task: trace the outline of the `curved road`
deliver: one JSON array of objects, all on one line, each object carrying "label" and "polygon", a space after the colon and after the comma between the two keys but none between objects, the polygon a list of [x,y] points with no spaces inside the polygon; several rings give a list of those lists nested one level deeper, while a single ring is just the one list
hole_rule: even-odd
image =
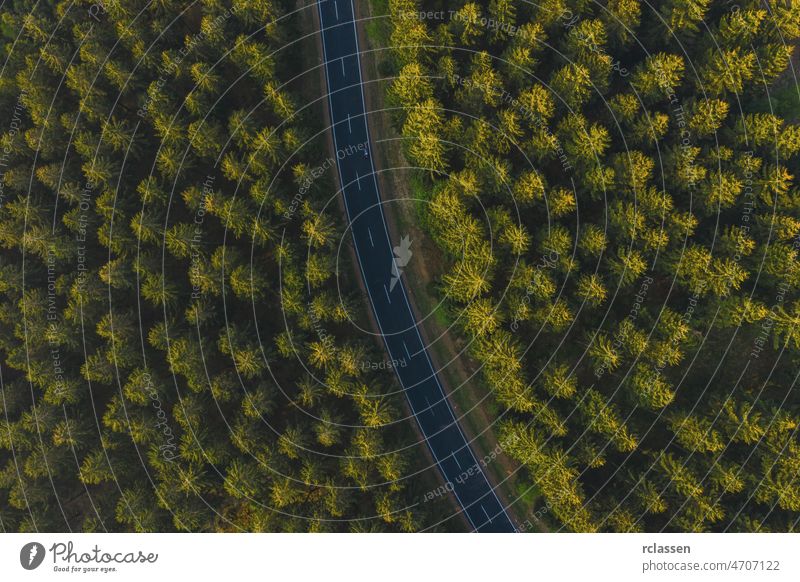
[{"label": "curved road", "polygon": [[403,260],[396,262],[381,204],[368,138],[357,35],[352,0],[318,0],[331,120],[340,182],[362,276],[376,320],[391,360],[406,363],[394,367],[406,394],[412,411],[446,483],[452,484],[453,492],[474,530],[481,532],[514,532],[515,527],[482,470],[455,418],[429,357],[417,325],[402,278],[396,276]]}]

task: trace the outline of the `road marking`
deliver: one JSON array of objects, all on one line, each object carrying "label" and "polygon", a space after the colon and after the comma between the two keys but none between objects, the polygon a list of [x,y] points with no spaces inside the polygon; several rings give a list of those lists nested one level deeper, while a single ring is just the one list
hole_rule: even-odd
[{"label": "road marking", "polygon": [[387,300],[391,305],[391,300],[390,298],[388,288],[387,290],[385,283],[383,286],[387,299]]},{"label": "road marking", "polygon": [[[318,9],[321,22],[321,31],[323,51],[323,58],[322,62],[327,63],[325,71],[328,75],[332,74],[331,62],[327,60],[327,54],[329,51],[327,45],[327,36],[326,34],[327,28],[324,23],[325,19],[322,8],[322,2],[318,2]],[[356,55],[357,63],[359,63],[360,53],[358,46],[358,38],[356,34],[356,25],[354,15],[353,0],[350,0],[351,8],[351,15],[346,21],[347,25],[352,25],[353,38],[356,44]],[[359,82],[359,87],[361,91],[361,103],[362,115],[366,118],[364,90],[364,82],[361,76],[358,66],[356,72]],[[516,530],[508,515],[504,506],[503,506],[494,490],[489,486],[490,491],[501,507],[502,518],[508,519],[512,529]],[[426,442],[440,470],[444,475],[444,469],[440,460],[431,446],[430,442],[427,442],[427,434],[426,436]],[[477,525],[472,519],[468,512],[465,511],[465,516],[474,530],[478,529]],[[424,349],[420,352],[433,370],[427,350]],[[327,97],[330,110],[334,109],[330,90],[329,89]],[[457,491],[454,491],[454,495],[463,509],[465,507]],[[456,426],[463,440],[466,444],[466,439],[460,426],[456,421]],[[438,378],[434,373],[433,377],[439,388],[442,389]],[[385,229],[387,228],[385,219],[382,215],[383,223]],[[337,141],[335,131],[333,137],[335,145]],[[329,76],[327,80],[330,89],[331,79]],[[339,163],[339,172],[341,180],[341,166]],[[356,244],[356,252],[359,256],[359,249]],[[401,288],[403,298],[406,298],[405,293]],[[416,330],[421,342],[421,336],[419,336],[419,330]],[[347,208],[347,200],[345,196],[345,205]],[[377,326],[381,326],[380,319]],[[360,261],[362,257],[358,256]],[[485,479],[487,478],[481,473]]]},{"label": "road marking", "polygon": [[404,340],[401,340],[408,359],[412,359],[412,356],[411,356],[406,344]]},{"label": "road marking", "polygon": [[360,176],[357,170],[356,172],[357,178],[357,182],[358,190],[361,191],[362,189],[360,183]]},{"label": "road marking", "polygon": [[492,523],[492,520],[488,513],[483,505],[481,505],[481,507],[484,513],[489,521],[489,523]]},{"label": "road marking", "polygon": [[346,77],[345,65],[344,61],[344,57],[341,57],[341,61],[343,77]]},{"label": "road marking", "polygon": [[425,399],[428,410],[434,417],[435,415],[435,413],[434,413],[429,401],[428,397],[426,395]]},{"label": "road marking", "polygon": [[462,467],[456,456],[455,450],[452,454],[453,457],[457,464],[460,470]]},{"label": "road marking", "polygon": [[337,22],[339,19],[338,2],[335,0],[334,0],[335,11],[336,17]]},{"label": "road marking", "polygon": [[368,229],[368,234],[371,246],[374,247],[374,243],[371,231],[371,230],[368,226],[367,231]]},{"label": "road marking", "polygon": [[352,133],[351,121],[351,117],[349,113],[348,112],[347,117],[348,129],[349,133]]}]

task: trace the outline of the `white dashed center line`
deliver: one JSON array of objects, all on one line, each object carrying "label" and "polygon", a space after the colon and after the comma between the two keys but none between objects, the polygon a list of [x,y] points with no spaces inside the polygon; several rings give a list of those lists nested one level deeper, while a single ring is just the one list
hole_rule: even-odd
[{"label": "white dashed center line", "polygon": [[481,507],[483,511],[490,523],[492,523],[492,520],[484,506],[481,505]]}]

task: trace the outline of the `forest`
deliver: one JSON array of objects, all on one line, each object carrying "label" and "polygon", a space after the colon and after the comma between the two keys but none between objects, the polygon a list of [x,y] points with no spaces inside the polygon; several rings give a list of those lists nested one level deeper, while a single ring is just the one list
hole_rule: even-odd
[{"label": "forest", "polygon": [[513,501],[534,496],[542,519],[552,531],[794,531],[800,521],[800,400],[796,386],[800,360],[800,177],[800,96],[796,76],[800,7],[796,2],[736,0],[487,1],[375,0],[388,17],[372,26],[371,34],[384,49],[380,64],[386,105],[414,176],[419,221],[448,261],[436,283],[449,325],[462,337],[495,404],[494,429],[525,479]]},{"label": "forest", "polygon": [[[462,531],[467,527],[408,412],[406,399],[371,323],[337,183],[336,160],[328,124],[315,3],[286,0],[7,0],[0,11],[3,52],[0,92],[0,532],[383,532]],[[380,46],[380,98],[413,175],[416,219],[445,261],[431,283],[443,305],[440,314],[480,372],[472,379],[488,393],[489,429],[514,465],[516,488],[503,494],[520,530],[594,532],[788,532],[800,528],[800,183],[800,91],[797,78],[800,5],[789,0],[540,0],[363,0],[356,10],[372,12],[359,26]]]},{"label": "forest", "polygon": [[386,370],[380,343],[352,332],[354,324],[366,326],[366,309],[352,275],[349,255],[338,248],[343,231],[323,116],[312,4],[275,0],[54,1],[11,0],[2,7],[3,66],[0,75],[0,397],[0,531],[276,531],[414,531],[439,528],[464,529],[448,499],[420,505],[418,500],[438,479],[404,414],[404,399]]}]

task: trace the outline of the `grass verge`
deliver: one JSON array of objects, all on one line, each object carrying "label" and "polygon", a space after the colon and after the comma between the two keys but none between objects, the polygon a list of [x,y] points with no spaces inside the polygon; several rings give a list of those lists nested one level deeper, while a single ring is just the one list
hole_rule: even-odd
[{"label": "grass verge", "polygon": [[[535,489],[519,469],[519,464],[504,452],[491,427],[502,411],[482,381],[476,363],[467,356],[465,339],[449,332],[452,323],[450,314],[441,303],[437,282],[446,270],[447,262],[441,251],[420,225],[426,195],[425,187],[403,156],[400,138],[394,129],[390,113],[384,110],[385,71],[389,69],[387,48],[391,32],[388,16],[388,0],[369,0],[356,6],[363,68],[364,85],[373,151],[387,219],[393,240],[407,235],[412,239],[413,259],[404,269],[406,281],[430,354],[461,425],[479,460],[490,459],[483,468],[516,524],[521,524],[530,518],[541,500]],[[544,522],[535,522],[532,528],[545,531]]]}]

